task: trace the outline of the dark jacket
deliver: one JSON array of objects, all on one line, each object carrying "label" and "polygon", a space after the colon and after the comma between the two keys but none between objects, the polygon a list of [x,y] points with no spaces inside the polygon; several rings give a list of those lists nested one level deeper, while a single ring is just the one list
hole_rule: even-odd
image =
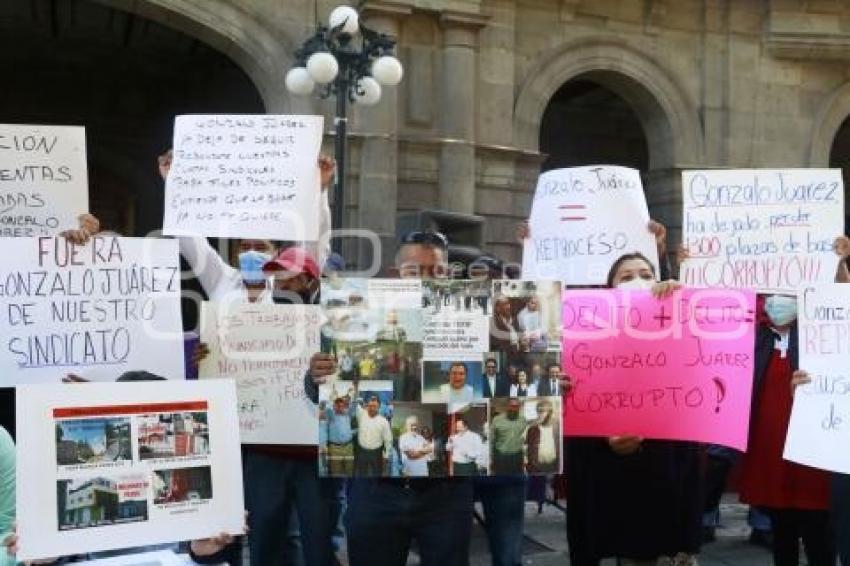
[{"label": "dark jacket", "polygon": [[[754,353],[754,369],[752,403],[753,412],[757,404],[761,389],[775,345],[775,340],[778,336],[772,328],[764,325],[757,326]],[[789,346],[787,354],[790,359],[792,371],[799,369],[799,349],[798,328],[796,322],[790,328]]]}]

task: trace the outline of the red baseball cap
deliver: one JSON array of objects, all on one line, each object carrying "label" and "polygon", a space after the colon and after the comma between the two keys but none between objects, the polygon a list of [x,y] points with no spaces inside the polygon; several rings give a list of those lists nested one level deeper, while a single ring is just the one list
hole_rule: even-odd
[{"label": "red baseball cap", "polygon": [[263,265],[263,272],[268,274],[278,271],[288,271],[294,274],[299,274],[303,273],[315,279],[319,279],[320,275],[320,270],[315,260],[310,253],[303,248],[299,247],[291,247],[284,250],[280,251],[276,257]]}]

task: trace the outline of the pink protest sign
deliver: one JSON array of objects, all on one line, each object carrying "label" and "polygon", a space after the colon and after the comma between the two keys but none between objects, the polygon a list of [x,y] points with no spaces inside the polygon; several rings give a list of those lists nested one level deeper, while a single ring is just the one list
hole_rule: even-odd
[{"label": "pink protest sign", "polygon": [[646,291],[588,290],[565,291],[563,295],[563,366],[575,385],[564,403],[564,434],[570,436],[608,436],[633,435],[656,439],[685,440],[720,444],[742,450],[746,449],[752,391],[755,295],[751,291],[685,289],[664,300],[658,300]]}]

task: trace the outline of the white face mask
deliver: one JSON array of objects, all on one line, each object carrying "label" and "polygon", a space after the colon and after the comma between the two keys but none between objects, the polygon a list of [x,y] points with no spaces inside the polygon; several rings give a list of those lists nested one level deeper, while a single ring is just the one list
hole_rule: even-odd
[{"label": "white face mask", "polygon": [[616,289],[635,290],[651,290],[655,283],[653,280],[637,277],[630,280],[623,281],[616,285]]},{"label": "white face mask", "polygon": [[794,321],[797,317],[797,301],[795,297],[779,295],[771,295],[765,301],[765,311],[768,317],[775,326],[785,326]]}]

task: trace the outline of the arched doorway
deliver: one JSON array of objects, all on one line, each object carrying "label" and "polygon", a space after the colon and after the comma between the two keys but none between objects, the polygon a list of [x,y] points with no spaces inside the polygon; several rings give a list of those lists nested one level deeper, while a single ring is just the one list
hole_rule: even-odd
[{"label": "arched doorway", "polygon": [[577,78],[566,83],[555,93],[544,112],[540,130],[540,151],[547,156],[542,167],[543,171],[556,168],[598,164],[620,165],[637,169],[645,174],[649,168],[649,149],[646,134],[634,110],[621,96],[592,80]]},{"label": "arched doorway", "polygon": [[188,113],[262,113],[265,107],[257,89],[242,69],[226,56],[193,37],[134,14],[87,0],[8,0],[0,4],[0,72],[4,78],[0,96],[0,123],[24,123],[85,125],[87,133],[90,209],[103,220],[104,226],[128,235],[143,235],[161,226],[162,212],[161,182],[156,172],[156,156],[169,146],[174,115]]},{"label": "arched doorway", "polygon": [[845,199],[845,233],[847,233],[848,227],[847,216],[848,198],[850,198],[850,117],[846,117],[841,124],[836,133],[833,140],[829,155],[829,168],[841,168],[844,183]]}]

